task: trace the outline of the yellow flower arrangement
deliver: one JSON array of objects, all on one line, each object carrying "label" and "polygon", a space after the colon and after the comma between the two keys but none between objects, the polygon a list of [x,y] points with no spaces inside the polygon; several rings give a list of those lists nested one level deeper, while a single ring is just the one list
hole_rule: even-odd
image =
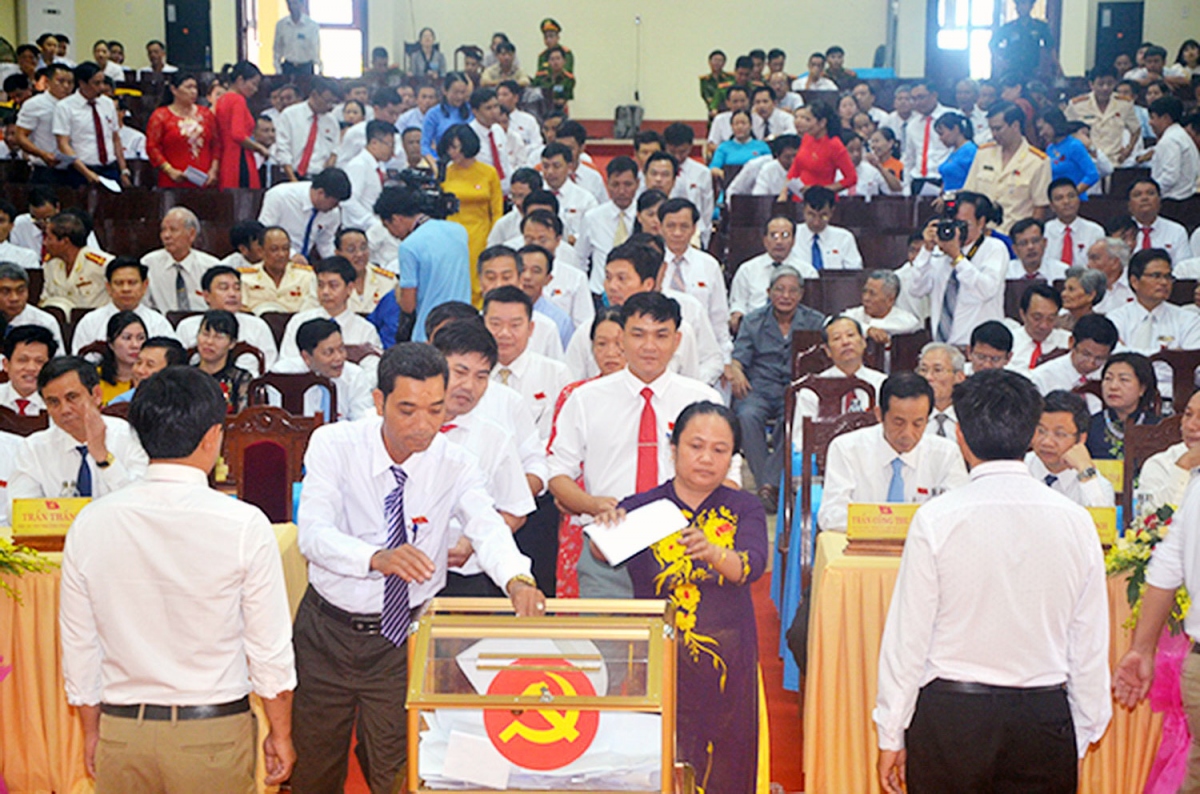
[{"label": "yellow flower arrangement", "polygon": [[[1155,546],[1167,536],[1175,508],[1170,505],[1165,505],[1144,518],[1140,526],[1118,539],[1106,555],[1106,572],[1110,575],[1128,572],[1127,589],[1127,599],[1131,608],[1130,618],[1122,625],[1127,628],[1133,628],[1137,623],[1146,587],[1145,574]],[[1168,619],[1168,627],[1172,634],[1178,634],[1190,607],[1190,597],[1185,587],[1179,587],[1175,595],[1175,605]]]},{"label": "yellow flower arrangement", "polygon": [[[0,538],[0,572],[19,576],[27,572],[46,572],[57,565],[33,549],[24,546],[16,545],[6,538]],[[22,600],[19,591],[5,581],[0,580],[0,590],[20,604]]]}]

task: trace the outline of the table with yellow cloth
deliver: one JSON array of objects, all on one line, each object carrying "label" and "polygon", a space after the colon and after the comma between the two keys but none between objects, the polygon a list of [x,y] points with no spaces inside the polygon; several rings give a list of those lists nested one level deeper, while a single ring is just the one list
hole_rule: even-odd
[{"label": "table with yellow cloth", "polygon": [[[11,667],[11,673],[0,682],[0,773],[12,794],[84,794],[93,791],[93,782],[86,774],[83,761],[83,729],[74,709],[67,704],[62,671],[58,614],[59,608],[60,573],[57,568],[46,573],[15,576],[0,574],[0,579],[19,590],[22,600],[20,605],[0,592],[0,668]],[[274,525],[282,560],[288,596],[293,617],[307,586],[307,566],[298,548],[295,524]],[[266,736],[266,717],[257,698],[252,698],[259,719],[260,741]],[[259,791],[266,791],[260,752],[256,777]],[[60,562],[62,554],[48,554],[53,561]]]},{"label": "table with yellow cloth", "polygon": [[[880,793],[876,772],[877,736],[872,716],[877,692],[878,660],[882,634],[900,562],[900,557],[845,556],[846,535],[827,531],[818,536],[810,614],[803,722],[804,752],[803,765],[807,794]],[[1144,702],[1132,713],[1114,703],[1113,718],[1102,740],[1091,748],[1084,762],[1079,791],[1088,794],[1129,794],[1142,791],[1159,744],[1163,719]],[[1121,627],[1129,615],[1124,576],[1108,579],[1110,626],[1110,670],[1129,646],[1130,630]]]}]

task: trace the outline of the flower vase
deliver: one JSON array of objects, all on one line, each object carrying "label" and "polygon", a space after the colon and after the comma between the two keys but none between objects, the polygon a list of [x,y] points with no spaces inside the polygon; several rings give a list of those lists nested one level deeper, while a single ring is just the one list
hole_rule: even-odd
[{"label": "flower vase", "polygon": [[1174,635],[1164,627],[1155,658],[1155,677],[1148,696],[1152,711],[1163,713],[1162,737],[1144,789],[1144,794],[1175,794],[1184,781],[1187,771],[1187,759],[1191,738],[1182,702],[1180,678],[1183,663],[1190,651],[1191,642],[1187,634],[1181,631]]}]

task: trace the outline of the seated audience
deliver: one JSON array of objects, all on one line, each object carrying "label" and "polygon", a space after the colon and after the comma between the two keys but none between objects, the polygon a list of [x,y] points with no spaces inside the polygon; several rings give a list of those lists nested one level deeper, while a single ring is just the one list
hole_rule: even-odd
[{"label": "seated audience", "polygon": [[1153,366],[1146,356],[1133,352],[1124,352],[1109,356],[1101,374],[1103,408],[1092,416],[1087,435],[1087,448],[1092,457],[1098,459],[1124,459],[1124,430],[1131,425],[1153,425],[1159,422],[1158,382]]},{"label": "seated audience", "polygon": [[658,214],[666,247],[665,256],[665,269],[661,277],[663,289],[690,294],[704,306],[712,329],[727,363],[732,346],[729,328],[729,305],[722,267],[714,257],[690,245],[699,217],[698,209],[689,199],[671,198],[659,207]]},{"label": "seated audience", "polygon": [[1135,295],[1129,284],[1126,269],[1132,254],[1131,246],[1119,237],[1108,236],[1094,244],[1088,249],[1087,266],[1103,274],[1106,280],[1104,295],[1103,299],[1095,305],[1095,311],[1104,314],[1108,314],[1135,300]]},{"label": "seated audience", "polygon": [[113,405],[130,402],[135,394],[138,386],[152,375],[170,366],[186,366],[188,362],[187,352],[177,339],[166,337],[150,337],[143,343],[132,368],[131,388],[112,399],[108,405]]},{"label": "seated audience", "polygon": [[1146,516],[1164,506],[1171,506],[1177,512],[1182,505],[1185,492],[1194,472],[1200,465],[1200,391],[1192,395],[1182,413],[1181,429],[1182,441],[1152,456],[1145,461],[1138,476],[1135,510],[1139,516]]},{"label": "seated audience", "polygon": [[1069,332],[1056,326],[1062,306],[1062,298],[1050,284],[1035,284],[1026,288],[1021,296],[1019,304],[1019,323],[1007,320],[1013,335],[1012,359],[1009,368],[1027,375],[1039,366],[1044,356],[1069,347]]},{"label": "seated audience", "polygon": [[726,188],[726,196],[741,195],[760,195],[779,196],[787,184],[787,174],[791,167],[799,149],[801,138],[797,135],[785,135],[777,137],[768,143],[772,155],[755,158],[747,162],[735,178]]},{"label": "seated audience", "polygon": [[1059,314],[1058,326],[1070,331],[1082,317],[1096,312],[1096,306],[1103,301],[1106,290],[1106,278],[1100,271],[1081,266],[1073,266],[1067,269],[1061,294],[1063,307]]},{"label": "seated audience", "polygon": [[35,251],[16,244],[11,238],[14,227],[14,221],[19,217],[15,207],[5,199],[0,199],[0,261],[15,264],[27,270],[41,268],[41,260]]},{"label": "seated audience", "polygon": [[9,328],[0,345],[0,349],[3,353],[3,370],[7,377],[6,381],[0,384],[0,405],[13,411],[20,416],[35,416],[45,410],[45,404],[40,395],[37,386],[38,375],[44,365],[55,356],[59,348],[52,334],[45,328],[33,325]]},{"label": "seated audience", "polygon": [[313,267],[317,282],[317,295],[320,306],[293,314],[285,328],[280,345],[280,358],[295,358],[301,351],[298,345],[298,329],[311,319],[330,319],[337,323],[344,345],[367,345],[379,351],[383,349],[377,328],[349,308],[349,302],[357,276],[353,267],[345,257],[334,256],[317,262]]},{"label": "seated audience", "polygon": [[118,256],[107,264],[105,276],[109,302],[90,311],[76,322],[72,337],[71,352],[77,355],[82,348],[95,342],[105,339],[107,326],[111,317],[119,312],[132,312],[138,315],[148,336],[175,337],[175,330],[166,318],[155,310],[143,305],[149,284],[147,266],[132,257]]},{"label": "seated audience", "polygon": [[966,371],[968,375],[987,370],[1007,368],[1012,358],[1013,334],[1004,321],[989,320],[979,325],[972,331],[967,349],[968,367]]},{"label": "seated audience", "polygon": [[1047,252],[1047,240],[1044,234],[1044,223],[1036,218],[1026,218],[1013,225],[1011,232],[1011,238],[1017,257],[1010,261],[1007,274],[1008,280],[1026,279],[1030,280],[1039,279],[1051,284],[1064,278],[1068,266]]},{"label": "seated audience", "polygon": [[1087,430],[1091,423],[1086,403],[1080,396],[1067,391],[1056,390],[1045,394],[1041,417],[1032,441],[1032,450],[1025,455],[1025,463],[1032,476],[1084,507],[1112,507],[1116,504],[1113,487],[1105,477],[1099,475],[1087,447]]},{"label": "seated audience", "polygon": [[384,296],[394,291],[397,283],[397,275],[391,271],[370,262],[370,247],[367,235],[363,230],[343,225],[335,236],[335,255],[345,258],[354,268],[356,275],[354,287],[349,304],[351,309],[357,313],[370,314]]},{"label": "seated audience", "polygon": [[[55,189],[49,185],[33,183],[27,197],[27,211],[14,217],[10,240],[13,244],[33,252],[38,258],[38,263],[43,263],[47,258],[48,253],[44,247],[44,233],[51,220],[63,210]],[[89,227],[87,231],[86,246],[98,251],[101,247],[93,231]]]},{"label": "seated audience", "polygon": [[922,348],[916,373],[926,379],[932,388],[934,402],[929,422],[924,433],[954,440],[958,421],[952,399],[954,387],[965,380],[966,358],[958,348],[942,342],[930,342]]},{"label": "seated audience", "polygon": [[826,62],[825,56],[819,52],[814,52],[808,59],[808,73],[796,78],[792,85],[793,91],[838,91],[838,85],[825,74]]},{"label": "seated audience", "polygon": [[230,353],[238,340],[239,324],[233,313],[218,309],[210,309],[201,316],[196,343],[196,349],[199,360],[197,365],[200,370],[210,375],[217,381],[227,405],[227,414],[235,414],[248,405],[249,385],[254,376],[248,371],[238,366]]},{"label": "seated audience", "polygon": [[[279,356],[273,333],[265,321],[251,313],[244,311],[242,302],[243,290],[240,271],[224,265],[216,265],[205,272],[200,284],[208,310],[221,310],[230,312],[234,317],[239,329],[233,342],[245,342],[263,352],[266,368],[270,368]],[[202,315],[194,314],[180,320],[174,334],[187,349],[196,346]],[[252,355],[246,354],[237,360],[238,365],[256,375],[260,375],[258,362]]]},{"label": "seated audience", "polygon": [[152,80],[177,71],[177,67],[167,63],[167,57],[165,45],[160,41],[151,39],[146,46],[147,58],[149,65],[138,70],[137,76],[139,81]]},{"label": "seated audience", "polygon": [[256,219],[249,219],[236,222],[229,230],[230,243],[234,251],[219,262],[220,264],[236,269],[255,267],[262,262],[264,237],[266,227]]},{"label": "seated audience", "polygon": [[55,316],[29,303],[29,271],[19,265],[8,262],[0,261],[0,319],[9,332],[18,327],[31,325],[41,327],[49,331],[61,350],[64,350],[60,325]]},{"label": "seated audience", "polygon": [[112,255],[91,247],[88,243],[89,230],[80,214],[72,212],[62,212],[52,217],[46,228],[42,245],[48,258],[43,264],[44,280],[42,295],[43,305],[50,298],[60,298],[73,308],[96,308],[104,303],[105,269]]},{"label": "seated audience", "polygon": [[332,254],[335,234],[341,223],[339,204],[351,197],[351,183],[345,172],[337,168],[327,168],[308,182],[293,182],[276,185],[265,193],[258,220],[266,226],[278,226],[287,231],[291,245],[291,255],[300,257],[305,263]]},{"label": "seated audience", "polygon": [[819,272],[823,270],[862,270],[863,263],[854,234],[847,229],[830,225],[836,196],[833,190],[822,187],[811,187],[806,190],[803,209],[804,225],[797,227],[795,245],[800,255],[807,255],[813,268]]},{"label": "seated audience", "polygon": [[819,275],[807,259],[808,253],[795,246],[797,224],[789,216],[774,216],[763,225],[763,244],[765,252],[740,264],[735,272],[729,292],[730,329],[736,334],[743,317],[768,303],[768,291],[773,275],[782,265],[796,269],[802,279],[816,279]]},{"label": "seated audience", "polygon": [[1055,217],[1045,223],[1044,231],[1049,255],[1069,266],[1085,264],[1087,253],[1092,245],[1105,237],[1103,227],[1093,221],[1082,218],[1078,215],[1081,204],[1080,195],[1075,182],[1066,177],[1053,179],[1049,188],[1050,205]]},{"label": "seated audience", "polygon": [[[833,363],[831,367],[816,374],[822,378],[857,378],[873,386],[876,392],[886,378],[886,374],[864,366],[866,343],[861,326],[855,321],[839,314],[830,319],[822,330],[823,348]],[[822,415],[819,411],[819,401],[816,393],[808,389],[798,391],[793,427],[799,428],[804,417],[817,418]],[[840,413],[867,411],[871,397],[861,389],[857,389],[843,396]],[[795,448],[800,449],[801,433],[797,431],[793,433]]]},{"label": "seated audience", "polygon": [[[295,340],[300,353],[298,357],[281,357],[272,368],[272,372],[287,374],[310,372],[329,379],[334,385],[337,395],[337,415],[333,416],[329,392],[325,388],[314,386],[305,393],[303,414],[307,416],[321,414],[327,422],[360,419],[375,416],[376,410],[372,393],[373,386],[372,379],[363,368],[347,360],[346,349],[338,323],[329,319],[318,318],[307,320],[296,329]],[[272,398],[272,404],[278,404],[277,398]]]},{"label": "seated audience", "polygon": [[1118,343],[1117,327],[1106,317],[1099,314],[1087,314],[1074,325],[1068,345],[1070,350],[1069,354],[1045,363],[1028,373],[1030,378],[1044,396],[1055,390],[1073,390],[1085,384],[1090,380],[1099,380],[1101,369]]},{"label": "seated audience", "polygon": [[192,247],[200,230],[199,220],[192,211],[184,207],[173,207],[163,217],[160,227],[160,238],[164,247],[143,256],[141,261],[148,269],[148,303],[159,312],[203,310],[205,306],[200,287],[201,277],[209,268],[218,263],[218,258]]},{"label": "seated audience", "polygon": [[915,373],[901,372],[887,378],[880,386],[879,406],[875,409],[880,424],[839,435],[829,446],[818,524],[822,531],[846,531],[848,506],[852,503],[923,503],[967,482],[968,478],[963,458],[955,442],[926,432],[933,403],[933,390],[929,383]]},{"label": "seated audience", "polygon": [[1185,226],[1161,216],[1162,198],[1160,187],[1154,179],[1147,177],[1139,177],[1133,183],[1127,192],[1129,214],[1136,223],[1136,242],[1131,246],[1139,250],[1157,248],[1167,250],[1172,263],[1179,262],[1191,257],[1190,246]]},{"label": "seated audience", "polygon": [[741,110],[733,112],[730,118],[732,137],[724,141],[717,147],[709,164],[714,176],[724,179],[725,175],[724,170],[726,166],[743,166],[755,157],[770,156],[770,146],[763,140],[752,136],[752,123],[749,111]]},{"label": "seated audience", "polygon": [[106,406],[112,399],[130,389],[132,385],[132,369],[142,346],[147,336],[145,325],[138,315],[130,311],[119,311],[111,316],[107,324],[105,341],[106,345],[101,355],[99,367],[102,402]]},{"label": "seated audience", "polygon": [[843,314],[859,323],[865,330],[867,338],[889,346],[892,334],[911,334],[922,327],[922,323],[912,314],[895,306],[901,290],[901,281],[892,270],[875,270],[864,283],[861,293],[862,305],[847,309]]},{"label": "seated audience", "polygon": [[758,85],[751,90],[751,117],[753,136],[760,141],[766,141],[779,134],[797,134],[794,114],[781,108],[777,104],[778,97],[772,88],[766,85]]},{"label": "seated audience", "polygon": [[247,311],[256,311],[262,306],[268,306],[272,310],[293,313],[312,308],[318,304],[315,275],[310,265],[291,260],[291,242],[287,230],[281,227],[267,227],[263,233],[262,260],[257,266],[237,269],[241,277],[242,303]]},{"label": "seated audience", "polygon": [[864,159],[865,138],[856,132],[846,129],[841,135],[852,165],[856,168],[857,180],[855,185],[844,190],[838,195],[847,196],[860,196],[869,199],[881,195],[902,195],[904,189],[894,177],[889,180],[879,168]]}]

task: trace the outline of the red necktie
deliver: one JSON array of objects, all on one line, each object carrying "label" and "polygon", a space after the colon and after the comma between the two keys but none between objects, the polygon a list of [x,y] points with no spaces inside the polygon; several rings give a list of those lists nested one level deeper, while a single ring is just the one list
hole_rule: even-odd
[{"label": "red necktie", "polygon": [[644,387],[640,393],[644,400],[639,426],[635,493],[640,493],[651,489],[659,485],[658,472],[658,463],[657,426],[656,415],[651,403],[653,392],[649,387]]},{"label": "red necktie", "polygon": [[1031,273],[1029,272],[1025,272],[1024,278],[1028,280],[1032,280],[1038,278],[1040,274],[1040,270]]},{"label": "red necktie", "polygon": [[1152,247],[1151,238],[1151,228],[1147,226],[1142,226],[1142,242],[1141,249],[1144,250]]},{"label": "red necktie", "polygon": [[93,99],[88,101],[92,115],[97,143],[99,161],[98,165],[107,165],[108,161],[108,157],[107,146],[105,140],[103,124],[97,106],[97,100]]},{"label": "red necktie", "polygon": [[1030,359],[1029,368],[1032,369],[1036,367],[1042,355],[1042,342],[1035,342],[1035,346]]},{"label": "red necktie", "polygon": [[17,408],[18,414],[22,416],[26,416],[26,410],[31,403],[30,400],[22,398],[17,398],[15,401]]},{"label": "red necktie", "polygon": [[1067,225],[1064,229],[1063,248],[1062,246],[1061,260],[1069,266],[1073,264],[1073,248],[1074,248],[1071,228]]},{"label": "red necktie", "polygon": [[376,173],[378,173],[381,185],[381,187],[386,185],[386,176],[385,171],[381,169]]},{"label": "red necktie", "polygon": [[924,138],[922,146],[921,169],[921,177],[928,177],[928,154],[930,143],[930,138],[932,126],[932,116],[927,116],[925,121]]},{"label": "red necktie", "polygon": [[449,431],[458,427],[458,425],[453,423],[448,423],[440,426],[440,432],[443,433],[449,432]]},{"label": "red necktie", "polygon": [[319,117],[314,114],[308,137],[298,166],[297,171],[300,176],[306,176],[315,145],[318,131],[318,123]]},{"label": "red necktie", "polygon": [[499,178],[503,180],[505,176],[504,171],[502,167],[498,148],[495,142],[493,131],[488,130],[488,138],[492,160],[494,166]]}]

